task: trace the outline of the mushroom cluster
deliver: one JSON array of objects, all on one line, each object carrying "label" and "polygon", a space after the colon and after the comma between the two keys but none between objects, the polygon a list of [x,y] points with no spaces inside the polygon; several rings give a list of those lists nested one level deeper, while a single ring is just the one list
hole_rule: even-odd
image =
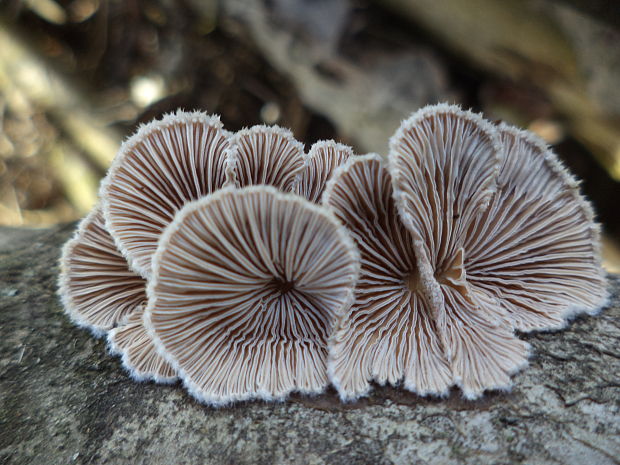
[{"label": "mushroom cluster", "polygon": [[213,406],[253,398],[282,399],[292,392],[321,393],[331,382],[345,401],[368,394],[372,383],[399,385],[421,395],[445,396],[455,384],[471,400],[489,389],[507,389],[511,384],[510,375],[527,363],[528,347],[514,332],[563,328],[568,318],[580,312],[595,313],[607,301],[606,284],[600,262],[599,231],[590,205],[579,193],[578,184],[544,143],[529,133],[503,124],[495,125],[459,107],[442,104],[424,108],[405,120],[391,140],[387,163],[376,153],[357,157],[349,147],[332,141],[317,141],[307,153],[287,129],[259,125],[233,134],[225,130],[217,116],[179,111],[143,126],[123,144],[100,189],[100,201],[62,250],[59,291],[66,312],[75,323],[107,338],[112,352],[118,353],[133,378],[166,383],[180,379],[194,397]]}]

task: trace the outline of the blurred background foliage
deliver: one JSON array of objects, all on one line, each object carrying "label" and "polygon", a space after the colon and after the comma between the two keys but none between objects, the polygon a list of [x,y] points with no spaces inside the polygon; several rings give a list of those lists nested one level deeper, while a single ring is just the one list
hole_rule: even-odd
[{"label": "blurred background foliage", "polygon": [[38,227],[80,218],[96,203],[98,184],[122,140],[140,124],[179,107],[218,113],[229,130],[260,123],[288,126],[307,148],[318,139],[333,138],[352,145],[359,154],[372,150],[385,155],[388,139],[403,118],[425,104],[448,100],[485,113],[486,117],[526,127],[542,136],[582,180],[585,193],[592,199],[605,230],[604,253],[606,267],[620,272],[620,217],[617,205],[620,194],[620,9],[614,0],[352,0],[1,0],[0,5],[0,224]]}]

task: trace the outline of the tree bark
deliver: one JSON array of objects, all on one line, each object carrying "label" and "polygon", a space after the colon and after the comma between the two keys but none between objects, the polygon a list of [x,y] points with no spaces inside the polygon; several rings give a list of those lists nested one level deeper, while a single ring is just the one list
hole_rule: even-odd
[{"label": "tree bark", "polygon": [[218,410],[195,402],[181,386],[134,382],[122,368],[120,360],[107,354],[105,342],[74,326],[64,314],[56,295],[57,262],[61,245],[72,235],[74,224],[42,230],[0,228],[0,462],[15,464],[191,464],[200,463],[227,464],[480,464],[617,464],[620,456],[620,353],[617,348],[620,335],[620,276],[610,276],[611,304],[595,317],[578,317],[565,331],[521,336],[532,345],[531,365],[515,376],[511,392],[491,392],[478,401],[464,401],[456,390],[446,399],[425,399],[399,389],[379,387],[367,398],[352,404],[341,404],[332,390],[318,397],[296,396],[283,403],[247,402]]}]

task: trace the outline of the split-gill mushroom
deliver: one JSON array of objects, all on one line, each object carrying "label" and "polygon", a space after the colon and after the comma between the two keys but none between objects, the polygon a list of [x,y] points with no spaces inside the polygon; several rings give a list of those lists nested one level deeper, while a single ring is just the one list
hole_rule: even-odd
[{"label": "split-gill mushroom", "polygon": [[59,277],[59,293],[66,312],[77,325],[89,328],[95,335],[100,336],[108,332],[108,339],[114,352],[122,354],[125,366],[136,379],[152,379],[159,382],[171,381],[176,378],[171,366],[158,354],[147,336],[142,323],[143,306],[146,302],[146,281],[129,268],[126,260],[117,249],[112,238],[105,228],[101,207],[97,206],[80,224],[73,238],[65,244],[60,262],[61,270]]},{"label": "split-gill mushroom", "polygon": [[168,382],[181,377],[194,397],[214,405],[250,398],[281,399],[291,392],[320,393],[331,379],[345,401],[368,393],[371,382],[398,384],[421,395],[445,395],[456,383],[468,399],[480,396],[484,390],[509,388],[511,374],[526,363],[528,347],[513,332],[561,328],[575,312],[596,313],[608,297],[600,261],[599,232],[591,206],[579,193],[578,184],[544,143],[531,134],[503,124],[496,126],[456,106],[438,105],[421,110],[404,122],[391,140],[387,168],[378,155],[354,157],[350,148],[332,141],[316,142],[307,157],[290,132],[277,127],[257,126],[229,136],[217,118],[198,112],[179,112],[144,126],[124,144],[101,189],[102,203],[85,219],[63,250],[59,288],[63,303],[72,320],[100,335],[108,330],[108,340],[134,378]]},{"label": "split-gill mushroom", "polygon": [[352,148],[343,144],[330,140],[323,140],[313,144],[306,158],[306,164],[303,170],[297,176],[293,184],[292,191],[296,194],[316,203],[320,202],[327,183],[336,168],[341,165],[354,155]]},{"label": "split-gill mushroom", "polygon": [[[361,251],[362,268],[354,305],[332,341],[330,370],[343,398],[357,397],[369,388],[368,381],[395,382],[404,379],[405,387],[420,393],[444,393],[452,383],[459,385],[467,398],[476,398],[486,389],[510,387],[510,374],[526,363],[527,345],[514,336],[513,329],[543,329],[563,326],[566,316],[578,310],[595,311],[603,303],[606,293],[598,253],[598,232],[589,206],[577,192],[577,185],[546,147],[531,136],[505,126],[495,127],[476,115],[445,104],[424,109],[405,121],[390,143],[389,169],[399,220],[411,236],[403,242],[414,256],[415,270],[408,275],[392,258],[394,246],[389,246],[390,254],[371,247],[372,236],[389,237],[372,231],[368,224],[377,224],[376,203],[368,191],[376,190],[379,174],[370,174],[373,161],[368,159],[349,163],[337,173],[326,194],[326,202],[352,232]],[[421,383],[412,381],[409,343],[415,345],[420,353],[428,350],[426,332],[411,330],[411,305],[400,305],[400,318],[379,316],[387,304],[395,304],[394,296],[370,299],[371,295],[389,288],[373,281],[395,268],[402,274],[401,289],[408,289],[428,305],[431,324],[425,326],[435,335],[433,353],[443,360],[426,369],[426,375],[449,368],[449,376],[432,376]],[[373,256],[386,260],[381,272],[370,266]],[[374,353],[364,362],[364,354],[381,351],[379,360]],[[351,196],[354,185],[364,192]],[[372,335],[358,329],[366,325]],[[400,332],[393,331],[395,321]],[[400,336],[404,330],[409,339]]]},{"label": "split-gill mushroom", "polygon": [[131,267],[145,277],[149,277],[151,259],[162,231],[172,220],[176,212],[185,204],[219,189],[225,182],[225,151],[228,146],[228,134],[223,128],[218,116],[210,116],[202,112],[189,112],[177,111],[142,127],[122,145],[101,187],[101,195],[107,227],[121,252],[125,255]]},{"label": "split-gill mushroom", "polygon": [[143,322],[144,306],[140,306],[137,310],[128,315],[120,322],[119,326],[109,331],[107,337],[111,352],[121,356],[123,365],[129,372],[133,378],[140,381],[151,380],[160,383],[174,382],[178,379],[176,372],[173,368],[157,351],[150,336],[147,332]]},{"label": "split-gill mushroom", "polygon": [[425,292],[431,297],[440,338],[455,381],[469,399],[477,397],[486,389],[510,387],[510,374],[526,363],[527,345],[511,335],[511,328],[504,323],[505,311],[496,301],[469,284],[466,265],[469,255],[466,239],[476,233],[474,229],[477,219],[486,209],[497,188],[497,178],[504,155],[502,143],[495,127],[478,115],[447,105],[436,105],[420,110],[404,122],[390,141],[389,167],[398,210],[404,224],[412,234],[414,248]]},{"label": "split-gill mushroom", "polygon": [[292,194],[284,194],[269,186],[254,186],[241,189],[228,187],[184,207],[164,233],[153,262],[153,275],[148,291],[149,299],[144,322],[159,349],[179,372],[190,392],[200,400],[216,405],[249,398],[280,399],[292,391],[315,393],[323,391],[328,383],[326,367],[327,341],[335,322],[350,304],[358,270],[358,256],[354,245],[344,229],[328,211]]},{"label": "split-gill mushroom", "polygon": [[65,244],[60,262],[61,269],[58,283],[60,296],[65,310],[73,322],[80,326],[90,328],[96,335],[101,335],[118,324],[125,316],[132,313],[146,301],[145,286],[145,280],[129,269],[126,260],[117,249],[112,238],[105,228],[102,212],[98,205],[87,217],[82,220],[73,238]]},{"label": "split-gill mushroom", "polygon": [[[399,222],[410,236],[401,235],[380,252],[373,245],[371,224],[377,224],[377,201],[369,194],[388,173],[377,174],[379,160],[366,159],[347,164],[338,171],[325,196],[326,202],[351,230],[361,251],[362,267],[356,297],[349,316],[343,320],[330,348],[330,373],[343,398],[354,398],[366,392],[370,379],[390,383],[403,379],[406,388],[422,394],[444,394],[451,384],[458,384],[467,398],[477,398],[486,389],[510,387],[510,374],[526,363],[527,345],[515,337],[512,331],[562,327],[566,316],[578,310],[593,312],[601,306],[606,295],[598,251],[598,233],[589,204],[578,194],[577,185],[547,148],[534,137],[506,126],[496,127],[472,113],[447,104],[424,108],[405,121],[390,141],[389,172]],[[398,273],[402,275],[400,287],[414,293],[416,306],[377,293],[391,290]],[[406,257],[400,246],[414,256],[415,269],[405,272],[394,256]],[[413,376],[424,360],[412,361],[411,355],[427,358],[429,350],[435,357],[432,365],[421,369],[425,380]],[[414,328],[421,317],[429,317],[423,326]],[[359,186],[362,193],[351,196],[352,187]],[[385,277],[396,269],[388,287]],[[385,308],[394,305],[394,313],[385,313]],[[373,267],[379,256],[382,267]]]},{"label": "split-gill mushroom", "polygon": [[520,331],[557,329],[566,325],[567,318],[578,312],[595,313],[603,306],[608,296],[600,260],[599,242],[599,226],[595,223],[592,207],[579,193],[579,185],[541,140],[530,133],[502,124],[498,128],[505,154],[497,180],[497,190],[491,198],[489,206],[475,221],[470,232],[463,238],[464,262],[463,266],[470,286],[490,295],[506,310],[509,323]]},{"label": "split-gill mushroom", "polygon": [[349,230],[359,249],[361,260],[360,274],[355,291],[355,301],[334,332],[330,344],[329,375],[344,401],[366,394],[370,389],[370,381],[395,384],[403,380],[406,388],[420,394],[444,394],[452,383],[452,376],[441,345],[431,303],[422,290],[411,235],[398,218],[389,175],[378,155],[366,155],[351,159],[337,170],[324,195],[324,201]]},{"label": "split-gill mushroom", "polygon": [[226,160],[227,164],[226,174],[228,183],[237,187],[243,187],[253,185],[271,185],[285,192],[290,192],[295,179],[304,167],[304,152],[303,145],[295,139],[290,131],[277,126],[269,126],[259,125],[236,132],[231,138]]}]

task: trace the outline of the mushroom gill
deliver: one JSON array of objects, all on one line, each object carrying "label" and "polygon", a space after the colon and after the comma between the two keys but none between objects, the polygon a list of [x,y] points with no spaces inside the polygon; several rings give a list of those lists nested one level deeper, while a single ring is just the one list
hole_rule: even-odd
[{"label": "mushroom gill", "polygon": [[425,107],[404,121],[390,141],[389,169],[399,214],[405,226],[412,234],[419,267],[428,293],[433,299],[433,305],[440,338],[455,381],[461,388],[466,398],[477,398],[486,389],[501,389],[511,386],[510,374],[526,364],[528,346],[513,335],[512,328],[504,323],[506,311],[486,294],[469,285],[465,265],[469,250],[464,249],[466,237],[471,234],[477,219],[486,209],[496,189],[496,180],[502,161],[503,149],[495,127],[478,115],[447,104]]},{"label": "mushroom gill", "polygon": [[578,184],[543,142],[530,133],[502,124],[498,128],[505,155],[497,181],[497,190],[491,198],[489,207],[475,222],[470,232],[464,239],[463,248],[467,251],[464,265],[470,285],[494,298],[506,310],[509,323],[520,331],[557,329],[566,325],[567,318],[578,312],[594,313],[603,306],[607,298],[606,286],[600,261],[599,228],[595,222],[592,207],[579,193]]},{"label": "mushroom gill", "polygon": [[320,203],[325,188],[335,169],[344,163],[348,159],[354,155],[351,147],[336,142],[332,140],[323,140],[313,144],[306,158],[306,164],[302,172],[298,174],[293,185],[292,192],[301,196],[315,203]]},{"label": "mushroom gill", "polygon": [[89,328],[95,335],[100,336],[107,332],[112,351],[123,355],[123,363],[135,379],[152,379],[158,382],[172,381],[176,376],[171,366],[157,354],[153,345],[147,336],[142,321],[143,307],[146,302],[146,281],[130,269],[125,259],[117,249],[112,238],[105,228],[101,207],[97,206],[80,224],[73,238],[65,244],[60,264],[61,270],[59,277],[59,293],[66,312],[77,325]]},{"label": "mushroom gill", "polygon": [[358,270],[358,253],[343,227],[326,211],[295,195],[281,193],[269,186],[254,186],[241,189],[229,187],[186,206],[164,233],[153,263],[153,274],[145,317],[145,323],[157,346],[179,372],[190,392],[200,400],[216,405],[249,398],[280,399],[292,391],[314,393],[323,391],[328,382],[326,368],[327,342],[336,321],[350,304]]},{"label": "mushroom gill", "polygon": [[117,249],[112,238],[105,228],[101,207],[97,206],[79,225],[74,237],[65,244],[60,261],[59,292],[65,311],[76,325],[89,328],[97,335],[101,335],[118,324],[126,316],[136,311],[146,300],[145,288],[146,284],[145,280],[129,269],[126,260]]},{"label": "mushroom gill", "polygon": [[598,232],[590,206],[578,193],[577,184],[542,143],[528,134],[503,125],[498,128],[476,115],[453,106],[439,105],[421,110],[403,123],[390,142],[389,166],[399,215],[413,236],[419,266],[435,302],[437,323],[454,378],[467,397],[476,398],[484,389],[510,387],[509,375],[526,362],[526,345],[510,335],[514,328],[526,330],[556,328],[564,325],[566,316],[580,310],[596,311],[602,304],[606,295],[598,251]]},{"label": "mushroom gill", "polygon": [[[476,115],[445,104],[423,109],[404,122],[390,142],[389,174],[369,167],[378,160],[367,159],[347,164],[338,170],[325,195],[325,201],[352,232],[362,253],[362,269],[355,301],[348,319],[342,321],[330,350],[330,373],[343,398],[355,398],[366,391],[370,380],[395,383],[403,379],[406,388],[422,394],[444,394],[452,384],[458,384],[467,398],[477,398],[486,389],[501,389],[511,386],[510,375],[526,363],[528,345],[514,336],[513,329],[507,322],[506,311],[489,295],[469,285],[466,266],[468,253],[464,245],[478,218],[485,211],[496,188],[496,179],[502,159],[502,146],[495,127]],[[382,217],[376,213],[378,200],[370,194],[378,190],[379,180],[390,178],[396,207],[392,221],[408,231],[408,235],[399,235],[397,249],[392,243],[379,247],[369,247],[376,237],[388,236],[372,229]],[[381,275],[368,265],[372,256],[386,260],[386,267],[404,272],[394,264],[406,257],[416,266],[402,276],[398,289],[399,293],[411,292],[413,297],[404,304],[392,297],[371,298],[375,293],[391,288],[375,280]],[[382,305],[396,303],[393,315],[380,316]],[[378,329],[368,338],[359,321]],[[350,360],[370,351],[377,351],[362,361]],[[342,384],[345,376],[360,383],[356,386]],[[391,321],[397,321],[398,332],[391,331]],[[381,371],[391,366],[390,377]]]},{"label": "mushroom gill", "polygon": [[151,380],[160,383],[169,383],[177,380],[177,374],[173,368],[157,351],[151,338],[146,331],[143,320],[144,306],[141,305],[133,312],[125,317],[118,326],[108,332],[108,342],[111,352],[121,356],[123,365],[130,373],[133,378],[140,381]]},{"label": "mushroom gill", "polygon": [[115,240],[119,250],[125,255],[131,267],[145,277],[149,277],[151,259],[162,231],[172,220],[176,212],[186,203],[208,194],[222,187],[225,181],[225,150],[228,146],[228,134],[223,130],[219,117],[200,112],[184,112],[180,110],[173,114],[169,114],[142,127],[122,145],[101,187],[101,195],[107,228]]},{"label": "mushroom gill", "polygon": [[269,126],[259,125],[239,131],[232,136],[230,142],[230,147],[227,151],[226,161],[227,165],[226,174],[228,183],[237,187],[243,187],[253,185],[271,185],[285,192],[290,192],[295,179],[304,167],[304,153],[303,145],[295,139],[290,131],[276,126]]},{"label": "mushroom gill", "polygon": [[352,158],[337,170],[324,195],[324,202],[349,230],[360,251],[361,267],[353,304],[336,329],[330,343],[329,375],[343,400],[354,399],[370,391],[370,380],[382,383],[398,384],[402,379],[406,388],[420,394],[446,394],[453,381],[449,366],[441,344],[431,302],[425,291],[413,247],[413,239],[398,217],[389,176],[378,155],[368,155]]}]

